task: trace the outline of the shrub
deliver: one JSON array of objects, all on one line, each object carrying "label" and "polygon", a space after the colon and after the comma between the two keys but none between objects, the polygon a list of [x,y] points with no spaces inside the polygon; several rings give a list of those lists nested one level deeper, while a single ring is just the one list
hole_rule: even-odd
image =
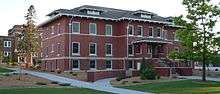
[{"label": "shrub", "polygon": [[58,84],[58,82],[54,81],[52,81],[51,84]]},{"label": "shrub", "polygon": [[40,71],[41,67],[40,65],[36,65],[35,67],[38,71],[39,69]]},{"label": "shrub", "polygon": [[68,83],[61,83],[58,85],[63,86],[70,86],[72,84]]},{"label": "shrub", "polygon": [[127,81],[123,81],[122,84],[124,85],[125,84],[129,82]]},{"label": "shrub", "polygon": [[146,62],[145,58],[143,58],[141,65],[140,72],[140,76],[142,80],[146,80],[147,79],[151,80],[155,80],[157,75],[156,71],[150,64]]},{"label": "shrub", "polygon": [[78,74],[77,73],[73,73],[72,76],[77,76]]},{"label": "shrub", "polygon": [[10,74],[6,73],[4,74],[2,75],[4,76],[10,76]]},{"label": "shrub", "polygon": [[116,76],[116,81],[122,81],[120,80],[127,78],[125,76],[121,75],[117,77]]},{"label": "shrub", "polygon": [[47,85],[47,83],[41,82],[37,82],[36,85]]},{"label": "shrub", "polygon": [[71,71],[68,73],[73,74],[73,72]]}]

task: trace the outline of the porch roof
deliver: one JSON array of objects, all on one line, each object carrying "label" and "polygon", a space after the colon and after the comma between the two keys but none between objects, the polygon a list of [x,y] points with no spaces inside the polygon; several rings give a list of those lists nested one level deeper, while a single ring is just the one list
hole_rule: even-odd
[{"label": "porch roof", "polygon": [[155,43],[168,44],[173,44],[173,41],[172,40],[158,39],[140,39],[142,40],[137,40],[132,42],[132,44],[141,43]]}]

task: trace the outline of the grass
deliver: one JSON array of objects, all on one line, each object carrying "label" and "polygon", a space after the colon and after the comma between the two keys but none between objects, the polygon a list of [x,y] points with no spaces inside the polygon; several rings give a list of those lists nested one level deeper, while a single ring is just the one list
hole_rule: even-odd
[{"label": "grass", "polygon": [[0,94],[111,94],[109,93],[98,91],[88,89],[80,88],[28,88],[26,89],[0,89]]},{"label": "grass", "polygon": [[120,88],[124,88],[136,90],[140,91],[149,92],[163,94],[207,94],[220,93],[220,83],[218,82],[209,81],[205,82],[202,82],[198,80],[183,80],[179,81],[163,82],[153,83],[140,85],[128,86],[124,86]]},{"label": "grass", "polygon": [[0,73],[13,72],[13,70],[11,70],[0,67]]}]

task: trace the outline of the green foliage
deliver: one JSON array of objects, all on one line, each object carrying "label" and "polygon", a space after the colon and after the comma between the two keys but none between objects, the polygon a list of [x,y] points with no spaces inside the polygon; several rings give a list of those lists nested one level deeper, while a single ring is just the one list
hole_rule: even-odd
[{"label": "green foliage", "polygon": [[212,32],[217,20],[220,16],[220,10],[219,6],[212,3],[211,4],[211,0],[183,0],[183,4],[186,8],[188,13],[185,18],[187,19],[185,21],[183,17],[184,16],[177,17],[175,20],[175,25],[179,25],[184,27],[182,28],[177,31],[177,35],[182,44],[182,48],[181,52],[175,53],[171,53],[170,58],[177,59],[181,59],[193,61],[202,62],[203,66],[203,80],[205,80],[205,65],[216,61],[219,54],[219,46],[220,48],[219,41],[220,40],[217,36],[218,33],[216,33]]},{"label": "green foliage", "polygon": [[146,62],[145,58],[143,58],[141,65],[140,72],[140,76],[142,80],[147,80],[145,79],[151,80],[155,80],[157,75],[156,71],[150,64]]}]

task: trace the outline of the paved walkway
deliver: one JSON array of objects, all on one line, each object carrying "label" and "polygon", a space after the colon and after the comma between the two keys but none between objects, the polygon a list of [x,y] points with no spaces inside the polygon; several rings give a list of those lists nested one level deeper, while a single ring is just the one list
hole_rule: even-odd
[{"label": "paved walkway", "polygon": [[[192,79],[200,79],[201,81],[202,77],[198,76],[178,76],[178,78]],[[220,78],[218,78],[206,77],[206,80],[211,81],[215,81],[220,82]]]},{"label": "paved walkway", "polygon": [[68,78],[62,77],[47,73],[37,72],[24,70],[21,72],[26,73],[27,73],[31,75],[47,79],[52,81],[56,81],[60,83],[70,83],[71,85],[72,86],[82,88],[86,88],[96,90],[108,92],[119,94],[152,94],[150,93],[142,92],[133,90],[118,88],[116,88],[111,86],[109,81],[112,79],[108,79],[100,80],[96,82],[92,83],[76,80]]}]

